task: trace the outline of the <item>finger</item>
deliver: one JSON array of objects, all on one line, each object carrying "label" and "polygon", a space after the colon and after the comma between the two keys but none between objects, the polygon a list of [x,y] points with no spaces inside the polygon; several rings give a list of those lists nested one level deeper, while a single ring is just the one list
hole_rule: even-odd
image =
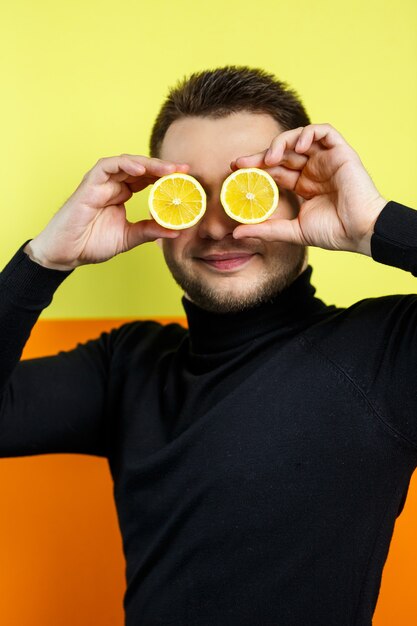
[{"label": "finger", "polygon": [[265,169],[269,173],[278,185],[278,186],[288,190],[294,190],[296,186],[300,176],[300,171],[296,170],[292,170],[280,165]]},{"label": "finger", "polygon": [[[132,197],[133,193],[141,191],[158,180],[159,176],[144,173],[142,176],[128,176],[125,181],[119,181],[126,183],[121,185],[120,186],[120,192],[115,196],[110,198],[108,203],[104,205],[104,207],[114,205],[123,204]],[[187,164],[178,164],[175,164],[175,171],[180,171],[185,172],[191,167]]]},{"label": "finger", "polygon": [[279,165],[283,166],[289,169],[296,170],[302,170],[305,166],[308,161],[308,157],[304,154],[298,154],[291,150],[286,150],[283,155]]},{"label": "finger", "polygon": [[190,165],[186,163],[176,163],[177,170],[175,171],[181,171],[185,172],[190,169]]},{"label": "finger", "polygon": [[281,164],[291,169],[302,170],[308,160],[307,156],[303,154],[298,154],[293,150],[285,150],[280,160],[276,159],[272,162],[265,163],[265,155],[267,150],[262,151],[262,152],[251,155],[240,157],[231,163],[231,169],[234,170],[241,168],[252,167],[256,167],[265,169],[269,166]]},{"label": "finger", "polygon": [[301,127],[284,132],[279,135],[272,141],[271,146],[265,155],[265,164],[270,165],[281,162],[284,153],[291,150],[300,154],[306,154],[310,156],[319,150],[325,148],[329,148],[346,143],[342,136],[329,124],[312,124],[305,127]]},{"label": "finger", "polygon": [[[123,175],[123,171],[119,174],[112,175],[112,180],[117,180],[125,182],[129,184],[138,181],[139,179],[137,175],[129,175],[126,179]],[[146,170],[144,174],[140,176],[140,180],[148,177],[151,182],[155,182],[159,178],[165,174],[164,170],[161,174],[152,174],[151,167],[145,169]],[[169,171],[168,174],[176,172],[184,173],[188,172],[190,167],[188,164],[180,163],[175,163],[174,166],[175,166],[173,171]]]},{"label": "finger", "polygon": [[321,124],[317,125],[310,125],[304,128],[298,139],[294,148],[297,153],[308,153],[312,145],[319,142],[327,149],[346,143],[342,136],[329,124]]},{"label": "finger", "polygon": [[302,245],[308,245],[303,238],[301,229],[297,218],[290,220],[275,218],[270,218],[264,222],[257,224],[240,225],[233,230],[233,237],[237,239],[248,237],[259,238],[269,242],[284,242]]},{"label": "finger", "polygon": [[118,156],[101,158],[89,173],[89,179],[92,184],[102,184],[107,182],[111,177],[115,180],[124,181],[130,176],[136,177],[141,176],[146,172],[159,176],[174,172],[176,167],[175,163],[160,160],[160,159],[131,155],[122,155]]},{"label": "finger", "polygon": [[[296,162],[294,159],[290,164],[294,169],[281,165],[277,165],[273,167],[265,167],[265,165],[261,163],[258,165],[251,165],[251,167],[261,167],[270,174],[277,184],[284,189],[294,190],[300,177],[300,172],[307,161],[307,157],[302,156],[302,161]],[[237,166],[235,169],[239,169]],[[298,170],[296,165],[298,165]]]},{"label": "finger", "polygon": [[146,220],[141,220],[135,223],[129,223],[126,238],[128,249],[131,249],[143,243],[154,241],[159,238],[166,238],[173,239],[177,238],[181,233],[177,230],[173,230],[165,228],[160,225],[153,219],[148,219]]},{"label": "finger", "polygon": [[292,151],[294,154],[294,148],[302,132],[304,127],[298,127],[298,128],[285,131],[277,136],[273,139],[269,148],[251,155],[246,155],[238,158],[230,164],[235,170],[239,167],[259,167],[263,165],[271,166],[280,163],[283,158],[285,152],[288,156]]},{"label": "finger", "polygon": [[263,151],[249,155],[239,157],[231,162],[230,166],[233,171],[240,168],[253,167],[261,167],[264,163],[264,157],[267,149],[263,150]]},{"label": "finger", "polygon": [[294,151],[294,148],[302,132],[304,127],[298,127],[298,128],[285,131],[275,137],[265,155],[265,159],[264,160],[266,165],[271,165],[279,163],[282,159],[285,152]]},{"label": "finger", "polygon": [[140,191],[149,185],[151,185],[164,175],[168,174],[172,174],[175,172],[179,172],[184,174],[188,173],[190,166],[186,163],[176,163],[172,164],[167,162],[175,167],[167,170],[163,169],[159,173],[151,173],[156,170],[154,168],[148,167],[144,173],[138,177],[137,175],[128,177],[124,179],[123,173],[117,174],[111,177],[114,180],[123,180],[133,192]]},{"label": "finger", "polygon": [[[135,164],[138,163],[144,166],[146,171],[145,173],[151,176],[158,178],[167,173],[180,172],[184,173],[190,169],[189,164],[181,162],[168,161],[157,158],[151,158],[142,156],[128,155],[123,155],[131,158]],[[169,172],[165,171],[169,169]]]},{"label": "finger", "polygon": [[128,201],[132,197],[133,193],[131,190],[129,185],[125,185],[121,184],[120,187],[120,192],[115,195],[110,197],[107,202],[102,205],[104,209],[108,206],[121,205]]},{"label": "finger", "polygon": [[[129,178],[125,181],[129,189],[134,193],[140,191],[144,189],[149,185],[154,184],[162,176],[146,172],[142,176]],[[187,164],[179,164],[175,164],[174,172],[167,172],[170,173],[178,172],[183,173],[188,173],[190,166]]]},{"label": "finger", "polygon": [[129,189],[134,193],[141,191],[158,180],[159,176],[145,176],[135,179],[134,181],[126,183]]}]

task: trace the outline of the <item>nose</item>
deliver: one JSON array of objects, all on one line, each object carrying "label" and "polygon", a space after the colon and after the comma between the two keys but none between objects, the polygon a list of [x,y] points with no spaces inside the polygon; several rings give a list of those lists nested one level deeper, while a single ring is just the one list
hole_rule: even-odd
[{"label": "nose", "polygon": [[220,201],[219,195],[217,198],[207,199],[207,205],[205,214],[198,223],[198,235],[202,238],[209,238],[217,240],[221,240],[228,235],[230,236],[233,231],[238,225],[238,223],[227,215]]}]

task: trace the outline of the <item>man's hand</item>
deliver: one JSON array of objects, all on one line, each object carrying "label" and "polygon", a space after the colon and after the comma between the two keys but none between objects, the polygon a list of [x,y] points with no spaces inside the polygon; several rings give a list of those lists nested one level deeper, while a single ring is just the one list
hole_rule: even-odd
[{"label": "man's hand", "polygon": [[189,168],[188,164],[179,164],[139,155],[123,154],[119,156],[102,158],[87,172],[76,190],[49,222],[41,233],[27,244],[24,251],[36,262],[52,269],[69,270],[82,265],[102,262],[146,242],[154,241],[158,238],[176,238],[179,232],[162,227],[154,219],[146,219],[131,223],[127,220],[125,204],[134,194],[146,188],[164,175],[177,171],[188,172]]},{"label": "man's hand", "polygon": [[270,241],[283,241],[306,246],[315,246],[327,249],[351,251],[370,255],[370,242],[375,222],[387,201],[379,194],[356,152],[333,127],[327,124],[314,124],[283,132],[275,138],[268,149],[252,155],[240,157],[230,164],[232,170],[245,167],[258,167],[268,171],[280,187],[294,192],[300,197],[301,205],[298,216],[291,220],[279,219],[279,206],[273,216],[264,222],[254,225],[240,225],[233,232],[234,237],[257,237]]}]

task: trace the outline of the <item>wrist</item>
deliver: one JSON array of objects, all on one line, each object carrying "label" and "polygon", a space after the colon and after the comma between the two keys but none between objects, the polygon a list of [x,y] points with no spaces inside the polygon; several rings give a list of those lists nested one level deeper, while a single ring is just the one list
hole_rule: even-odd
[{"label": "wrist", "polygon": [[379,197],[374,203],[370,211],[373,215],[371,223],[367,231],[363,237],[357,242],[356,252],[371,257],[371,239],[374,232],[375,225],[378,218],[380,214],[389,201],[384,198]]},{"label": "wrist", "polygon": [[64,266],[66,265],[56,264],[51,262],[44,257],[36,247],[36,244],[33,243],[34,240],[30,240],[23,249],[23,252],[34,262],[41,266],[49,269],[53,269],[63,271],[72,271],[75,267]]}]

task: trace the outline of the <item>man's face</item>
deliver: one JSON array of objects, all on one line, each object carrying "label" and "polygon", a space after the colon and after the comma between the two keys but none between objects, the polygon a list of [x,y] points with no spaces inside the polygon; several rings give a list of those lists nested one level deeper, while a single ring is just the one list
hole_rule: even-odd
[{"label": "man's face", "polygon": [[[160,159],[189,164],[188,173],[200,181],[207,194],[207,209],[202,219],[192,227],[182,230],[176,239],[163,239],[158,242],[162,247],[165,260],[175,280],[183,290],[185,297],[204,309],[220,313],[235,312],[249,308],[268,300],[292,282],[307,266],[306,248],[298,245],[280,242],[267,242],[258,238],[233,239],[232,232],[240,224],[226,214],[220,202],[220,192],[223,181],[231,172],[230,163],[238,157],[251,154],[268,148],[273,138],[282,132],[278,124],[270,115],[239,112],[217,119],[202,117],[188,117],[177,120],[171,124],[164,138],[159,155]],[[280,188],[280,200],[274,216],[291,219],[298,214],[298,206],[294,195],[291,203],[287,193]],[[215,261],[206,258],[214,255],[234,255],[241,259],[233,261]]]}]

